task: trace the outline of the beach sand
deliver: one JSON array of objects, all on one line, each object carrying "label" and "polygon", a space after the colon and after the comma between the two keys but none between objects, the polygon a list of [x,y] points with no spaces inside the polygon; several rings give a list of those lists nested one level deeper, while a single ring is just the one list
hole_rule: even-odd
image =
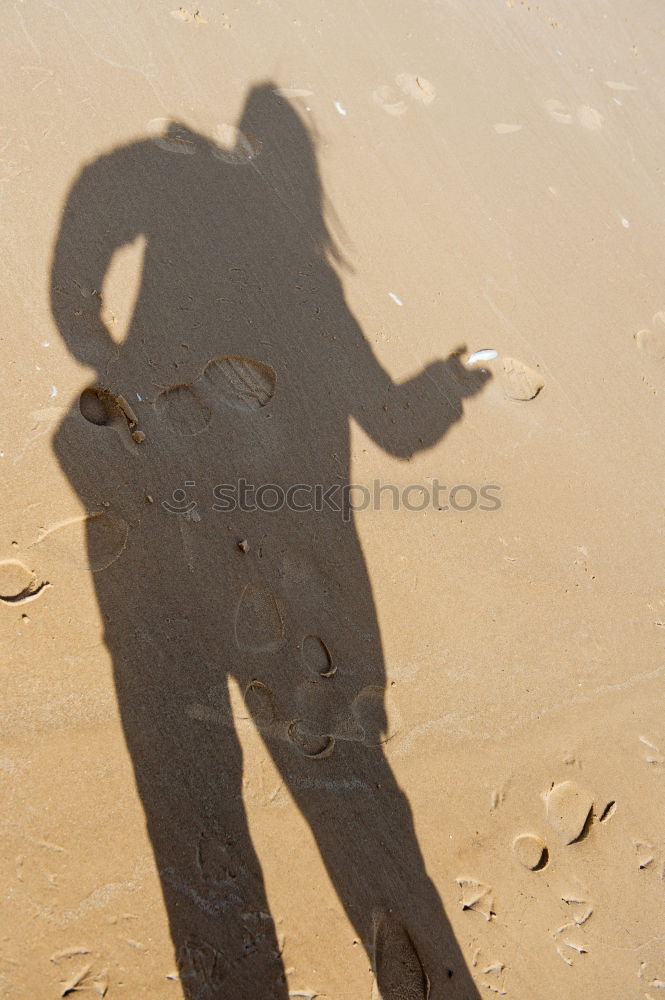
[{"label": "beach sand", "polygon": [[[132,1000],[323,997],[334,1000],[657,998],[664,987],[665,622],[662,435],[665,415],[665,288],[662,282],[665,12],[658,2],[591,2],[254,2],[236,5],[26,0],[4,7],[0,187],[3,227],[0,617],[5,699],[0,755],[3,912],[0,922],[0,997],[14,1000],[85,996]],[[227,489],[241,481],[268,488],[241,509]]]}]

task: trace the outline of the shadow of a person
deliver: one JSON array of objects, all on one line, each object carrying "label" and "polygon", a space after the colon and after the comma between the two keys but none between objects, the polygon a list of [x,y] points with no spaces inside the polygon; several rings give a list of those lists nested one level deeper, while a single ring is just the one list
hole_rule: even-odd
[{"label": "shadow of a person", "polygon": [[[94,369],[94,382],[58,428],[54,450],[88,514],[88,555],[113,666],[120,713],[163,889],[183,989],[188,1000],[288,997],[277,938],[242,802],[242,758],[230,704],[228,678],[235,680],[283,781],[310,825],[336,892],[371,960],[384,1000],[478,996],[417,845],[409,805],[386,760],[385,671],[372,590],[348,503],[339,505],[339,486],[349,485],[351,416],[390,454],[404,459],[434,444],[462,415],[462,399],[479,391],[486,376],[466,372],[457,352],[397,385],[380,366],[348,308],[334,268],[313,142],[298,113],[266,84],[251,90],[232,146],[224,146],[173,122],[164,134],[120,147],[85,167],[71,189],[54,250],[51,309],[73,357]],[[126,339],[116,344],[102,318],[101,290],[113,253],[140,236],[146,241],[140,287]],[[217,487],[242,479],[249,484],[301,485],[301,492],[273,510],[275,490],[233,504]],[[297,890],[299,858],[284,844],[284,868]],[[319,510],[307,508],[318,488]],[[149,503],[172,492],[173,502]]]}]

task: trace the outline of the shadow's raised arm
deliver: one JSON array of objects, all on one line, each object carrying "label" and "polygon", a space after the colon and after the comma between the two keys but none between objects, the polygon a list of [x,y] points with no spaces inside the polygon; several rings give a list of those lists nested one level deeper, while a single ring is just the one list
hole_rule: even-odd
[{"label": "shadow's raised arm", "polygon": [[420,373],[401,383],[394,382],[380,364],[362,333],[359,329],[354,341],[350,363],[356,388],[350,395],[350,413],[370,437],[388,453],[402,459],[408,459],[417,452],[435,445],[463,415],[463,400],[478,393],[489,377],[483,370],[467,370],[460,361],[465,348],[458,348],[445,359],[428,364]]}]

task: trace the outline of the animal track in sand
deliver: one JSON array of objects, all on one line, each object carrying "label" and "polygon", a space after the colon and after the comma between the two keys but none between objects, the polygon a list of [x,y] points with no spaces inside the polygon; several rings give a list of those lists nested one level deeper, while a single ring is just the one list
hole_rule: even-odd
[{"label": "animal track in sand", "polygon": [[659,879],[665,879],[665,854],[660,847],[647,841],[637,840],[633,840],[633,844],[639,866],[639,870],[645,870],[654,871]]},{"label": "animal track in sand", "polygon": [[200,382],[208,393],[212,392],[216,398],[220,398],[229,405],[240,409],[255,410],[265,406],[273,397],[276,385],[276,374],[270,366],[241,356],[222,356],[208,362],[195,384]]},{"label": "animal track in sand", "polygon": [[575,926],[582,927],[591,917],[594,909],[593,904],[583,893],[571,891],[564,893],[561,897],[562,901],[570,908],[572,921]]},{"label": "animal track in sand", "polygon": [[[638,979],[642,980],[646,980],[646,984],[653,989],[665,989],[665,979],[661,976],[653,976],[647,973],[648,965],[643,959],[636,974]],[[654,996],[649,993],[644,993],[644,1000],[655,1000]]]},{"label": "animal track in sand", "polygon": [[491,921],[492,917],[497,915],[494,906],[494,900],[492,887],[476,880],[460,876],[456,880],[461,892],[460,904],[463,910],[472,910],[481,914],[487,921]]},{"label": "animal track in sand", "polygon": [[660,311],[655,313],[652,319],[652,329],[642,329],[634,336],[634,340],[638,349],[648,357],[655,360],[665,360],[665,311]]},{"label": "animal track in sand", "polygon": [[337,668],[333,661],[330,651],[324,642],[317,636],[309,635],[303,640],[302,647],[302,662],[311,673],[324,678],[332,677],[335,673]]},{"label": "animal track in sand", "polygon": [[507,970],[505,964],[498,960],[480,963],[481,949],[477,948],[473,956],[471,963],[473,968],[477,968],[481,965],[480,971],[481,975],[488,977],[488,981],[481,982],[481,986],[489,991],[502,996],[507,996],[507,991],[505,987],[505,982]]},{"label": "animal track in sand", "polygon": [[549,859],[549,854],[548,849],[544,841],[538,836],[534,834],[522,834],[515,838],[513,842],[513,851],[517,859],[523,866],[532,871],[539,871],[547,866]]},{"label": "animal track in sand", "polygon": [[382,913],[374,916],[374,949],[373,964],[374,980],[372,990],[372,1000],[427,1000],[429,993],[429,981],[413,943],[405,927],[391,915]]},{"label": "animal track in sand", "polygon": [[[573,966],[573,959],[575,955],[582,955],[587,953],[587,949],[579,939],[579,936],[572,933],[567,928],[573,928],[573,925],[566,925],[566,927],[560,929],[552,935],[556,943],[556,952],[567,965]],[[565,938],[560,935],[567,933]]]},{"label": "animal track in sand", "polygon": [[206,405],[199,399],[192,386],[182,383],[163,389],[156,398],[154,405],[157,415],[161,418],[168,429],[181,436],[191,436],[201,433],[210,423],[211,415]]},{"label": "animal track in sand", "polygon": [[531,400],[537,396],[544,386],[544,381],[539,373],[522,362],[505,356],[502,360],[502,366],[500,372],[500,379],[506,394],[511,399],[523,401]]},{"label": "animal track in sand", "polygon": [[59,976],[58,995],[62,997],[79,992],[88,992],[94,996],[105,997],[109,988],[109,962],[104,960],[100,955],[93,954],[90,949],[84,946],[73,946],[59,951],[51,955],[49,960],[57,967]]},{"label": "animal track in sand", "polygon": [[248,584],[242,592],[236,613],[235,628],[236,641],[239,648],[254,652],[277,650],[284,641],[284,624],[281,609],[273,593],[266,588]]},{"label": "animal track in sand", "polygon": [[0,563],[0,602],[7,604],[23,604],[34,600],[51,584],[47,581],[37,582],[37,576],[18,560],[7,560]]},{"label": "animal track in sand", "polygon": [[544,797],[548,822],[559,835],[565,844],[569,845],[584,839],[588,831],[592,815],[593,800],[590,795],[573,781],[564,781],[551,787]]},{"label": "animal track in sand", "polygon": [[593,903],[580,892],[566,892],[560,897],[569,909],[569,914],[572,918],[551,933],[555,942],[557,954],[567,965],[572,966],[576,955],[586,954],[588,950],[584,944],[582,934],[579,929],[587,923],[593,914]]}]

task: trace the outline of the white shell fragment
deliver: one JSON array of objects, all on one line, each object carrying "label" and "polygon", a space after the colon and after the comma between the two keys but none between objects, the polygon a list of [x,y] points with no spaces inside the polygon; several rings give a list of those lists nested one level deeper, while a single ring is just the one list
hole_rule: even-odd
[{"label": "white shell fragment", "polygon": [[466,364],[474,364],[474,363],[487,361],[495,359],[498,355],[497,351],[493,349],[481,349],[470,354],[467,360]]}]

